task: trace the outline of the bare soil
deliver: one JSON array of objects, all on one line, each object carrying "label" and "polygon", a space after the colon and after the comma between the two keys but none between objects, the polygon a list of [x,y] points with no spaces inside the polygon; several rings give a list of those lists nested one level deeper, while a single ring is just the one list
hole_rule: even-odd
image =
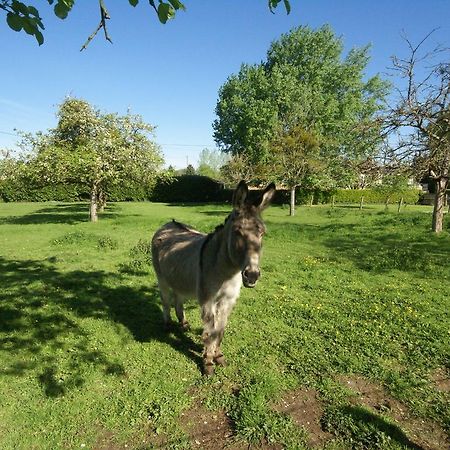
[{"label": "bare soil", "polygon": [[190,437],[191,444],[194,449],[197,448],[203,450],[243,450],[241,449],[255,450],[259,449],[266,450],[280,450],[283,448],[279,445],[272,445],[263,442],[257,445],[250,445],[236,439],[231,419],[226,415],[224,411],[211,411],[205,408],[201,403],[197,403],[182,414],[180,422],[183,429]]},{"label": "bare soil", "polygon": [[433,374],[431,376],[431,380],[438,391],[446,393],[450,393],[450,375],[449,370],[448,370],[444,368],[440,368],[436,370],[435,370]]},{"label": "bare soil", "polygon": [[442,427],[436,423],[429,420],[423,420],[414,416],[406,405],[387,394],[383,387],[358,376],[351,376],[347,377],[340,377],[339,381],[357,394],[351,400],[352,404],[365,407],[373,411],[377,414],[382,414],[394,420],[405,433],[408,438],[415,447],[426,450],[441,450],[450,448],[450,441],[449,437]]},{"label": "bare soil", "polygon": [[298,389],[288,393],[273,407],[276,411],[290,416],[295,424],[305,429],[308,434],[308,445],[311,447],[322,447],[327,441],[331,440],[333,436],[329,433],[323,430],[320,421],[323,414],[323,408],[315,390],[311,389]]}]

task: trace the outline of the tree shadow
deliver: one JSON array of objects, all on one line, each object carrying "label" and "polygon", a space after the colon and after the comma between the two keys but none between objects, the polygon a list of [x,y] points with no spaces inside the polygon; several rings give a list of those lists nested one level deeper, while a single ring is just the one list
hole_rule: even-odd
[{"label": "tree shadow", "polygon": [[360,427],[367,427],[376,433],[381,432],[400,445],[409,449],[420,450],[424,450],[424,448],[410,440],[400,427],[391,423],[382,417],[363,408],[358,406],[348,406],[343,408],[343,413],[351,417],[356,424]]},{"label": "tree shadow", "polygon": [[216,217],[222,217],[225,219],[227,216],[227,210],[211,210],[209,211],[201,211],[200,213],[204,215]]},{"label": "tree shadow", "polygon": [[[336,260],[343,258],[351,261],[359,268],[365,271],[379,273],[384,273],[395,270],[420,273],[425,276],[438,267],[443,268],[450,259],[450,238],[437,239],[429,234],[422,236],[410,236],[402,230],[388,233],[384,232],[378,233],[356,227],[350,228],[351,232],[343,233],[345,226],[340,226],[336,233],[325,239],[324,243],[334,254]],[[449,245],[444,245],[443,239],[447,241]]]},{"label": "tree shadow", "polygon": [[85,382],[85,368],[93,365],[103,371],[104,375],[125,376],[125,370],[120,361],[93,347],[90,334],[84,329],[77,318],[96,318],[123,325],[130,333],[134,340],[143,343],[155,340],[168,345],[190,358],[200,368],[201,364],[200,347],[189,335],[175,329],[171,334],[164,331],[162,311],[159,305],[159,295],[155,286],[149,289],[117,285],[119,274],[100,271],[83,271],[59,272],[50,262],[33,260],[15,261],[0,257],[0,285],[4,288],[0,295],[0,349],[5,355],[5,362],[0,370],[0,374],[18,376],[33,373],[41,385],[45,394],[50,397],[58,397],[71,389],[83,386]]},{"label": "tree shadow", "polygon": [[[29,214],[17,216],[4,217],[0,218],[0,225],[5,224],[18,224],[22,225],[37,224],[75,224],[89,221],[89,203],[83,202],[76,202],[78,203],[64,204],[52,204],[39,209]],[[118,205],[112,204],[108,204],[108,205],[104,212],[99,215],[100,220],[116,218],[118,214]]]}]

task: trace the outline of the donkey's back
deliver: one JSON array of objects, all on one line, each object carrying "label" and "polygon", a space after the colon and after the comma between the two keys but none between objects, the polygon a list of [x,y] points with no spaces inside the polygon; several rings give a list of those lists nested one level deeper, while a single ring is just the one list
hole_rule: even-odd
[{"label": "donkey's back", "polygon": [[173,221],[162,226],[154,235],[152,241],[152,259],[154,268],[158,278],[158,282],[161,288],[186,297],[196,297],[197,291],[197,284],[199,261],[202,244],[206,235],[195,230],[179,222]]}]

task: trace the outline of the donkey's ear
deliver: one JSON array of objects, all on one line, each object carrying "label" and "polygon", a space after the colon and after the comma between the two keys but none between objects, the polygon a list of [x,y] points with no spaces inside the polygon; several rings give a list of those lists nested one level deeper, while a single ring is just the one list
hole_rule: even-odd
[{"label": "donkey's ear", "polygon": [[243,179],[238,185],[236,189],[233,194],[233,206],[235,209],[239,209],[243,208],[244,205],[248,194],[248,187],[245,181]]},{"label": "donkey's ear", "polygon": [[267,186],[261,195],[258,199],[255,205],[256,206],[261,210],[262,210],[268,207],[272,200],[276,191],[275,183],[271,183],[271,184]]}]

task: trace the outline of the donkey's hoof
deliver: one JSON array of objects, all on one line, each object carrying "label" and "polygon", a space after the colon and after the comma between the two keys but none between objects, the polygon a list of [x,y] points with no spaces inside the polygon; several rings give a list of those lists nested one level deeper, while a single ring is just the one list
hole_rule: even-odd
[{"label": "donkey's hoof", "polygon": [[204,364],[203,369],[203,375],[206,376],[210,376],[214,375],[214,373],[215,369],[213,364],[211,363],[209,364]]},{"label": "donkey's hoof", "polygon": [[226,367],[228,364],[223,354],[219,355],[214,358],[214,362],[218,365],[224,367]]}]

